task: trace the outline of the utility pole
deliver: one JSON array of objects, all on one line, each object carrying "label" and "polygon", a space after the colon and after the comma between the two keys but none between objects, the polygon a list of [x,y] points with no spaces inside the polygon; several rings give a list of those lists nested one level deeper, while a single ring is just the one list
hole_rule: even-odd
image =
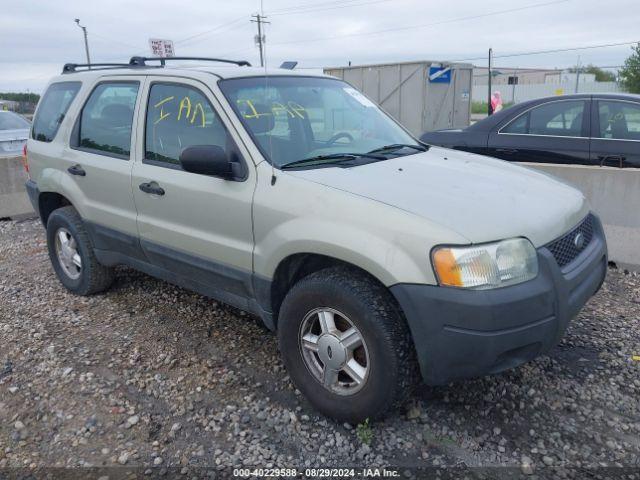
[{"label": "utility pole", "polygon": [[488,108],[487,112],[489,116],[493,114],[493,108],[491,103],[492,99],[492,59],[493,55],[492,48],[489,48],[488,57]]},{"label": "utility pole", "polygon": [[262,25],[271,23],[264,20],[268,17],[260,14],[255,14],[251,16],[256,19],[250,22],[257,23],[258,33],[255,38],[255,41],[259,48],[260,58],[260,64],[263,68],[264,64],[264,44],[266,40],[264,33],[263,35]]},{"label": "utility pole", "polygon": [[578,93],[579,87],[580,72],[581,68],[580,61],[580,56],[578,56],[578,59],[576,69],[576,78],[575,93]]},{"label": "utility pole", "polygon": [[87,31],[85,26],[80,25],[80,19],[76,18],[75,23],[83,30],[84,38],[85,49],[86,55],[87,63],[89,66],[89,70],[90,68],[91,62],[89,53],[89,49],[87,35]]}]

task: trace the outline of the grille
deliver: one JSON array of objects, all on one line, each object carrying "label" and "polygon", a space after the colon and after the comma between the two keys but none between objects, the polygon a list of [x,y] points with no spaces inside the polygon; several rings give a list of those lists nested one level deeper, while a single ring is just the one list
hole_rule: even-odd
[{"label": "grille", "polygon": [[[594,226],[593,216],[590,214],[575,228],[560,238],[546,246],[550,250],[559,266],[563,267],[572,262],[589,244],[593,238]],[[582,247],[578,248],[575,244],[576,235],[580,233],[584,236],[584,241]]]}]

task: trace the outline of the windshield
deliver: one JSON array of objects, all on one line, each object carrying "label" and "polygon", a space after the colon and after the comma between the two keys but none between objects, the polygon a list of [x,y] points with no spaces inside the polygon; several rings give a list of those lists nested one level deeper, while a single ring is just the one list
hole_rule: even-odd
[{"label": "windshield", "polygon": [[[266,158],[277,167],[311,158],[347,154],[353,157],[390,145],[418,145],[418,142],[362,94],[344,82],[328,78],[271,76],[220,80],[219,84],[224,94]],[[418,153],[416,149],[409,148],[402,151],[403,155]],[[378,156],[367,160],[386,158]]]},{"label": "windshield", "polygon": [[31,124],[20,116],[11,112],[0,112],[0,130],[29,129]]}]

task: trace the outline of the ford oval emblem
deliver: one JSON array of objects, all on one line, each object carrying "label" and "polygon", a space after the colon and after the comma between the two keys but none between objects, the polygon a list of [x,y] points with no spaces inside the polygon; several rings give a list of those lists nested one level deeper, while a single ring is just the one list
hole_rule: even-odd
[{"label": "ford oval emblem", "polygon": [[573,242],[576,249],[580,250],[584,247],[585,243],[585,239],[584,234],[580,232],[575,235]]}]

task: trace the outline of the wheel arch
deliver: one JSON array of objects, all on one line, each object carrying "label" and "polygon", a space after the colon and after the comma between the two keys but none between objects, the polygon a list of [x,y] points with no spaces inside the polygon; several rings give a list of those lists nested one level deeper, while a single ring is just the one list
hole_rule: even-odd
[{"label": "wheel arch", "polygon": [[66,206],[73,206],[72,202],[68,198],[61,194],[56,192],[41,192],[38,197],[38,203],[40,218],[46,228],[49,216],[57,209]]},{"label": "wheel arch", "polygon": [[277,329],[279,311],[283,301],[289,290],[299,281],[303,278],[318,271],[334,267],[342,267],[352,270],[368,277],[383,287],[387,288],[383,281],[365,269],[353,263],[331,256],[315,253],[305,252],[292,254],[282,259],[277,266],[272,279],[269,283],[268,291],[262,293],[263,298],[265,297],[271,309],[274,325]]}]

